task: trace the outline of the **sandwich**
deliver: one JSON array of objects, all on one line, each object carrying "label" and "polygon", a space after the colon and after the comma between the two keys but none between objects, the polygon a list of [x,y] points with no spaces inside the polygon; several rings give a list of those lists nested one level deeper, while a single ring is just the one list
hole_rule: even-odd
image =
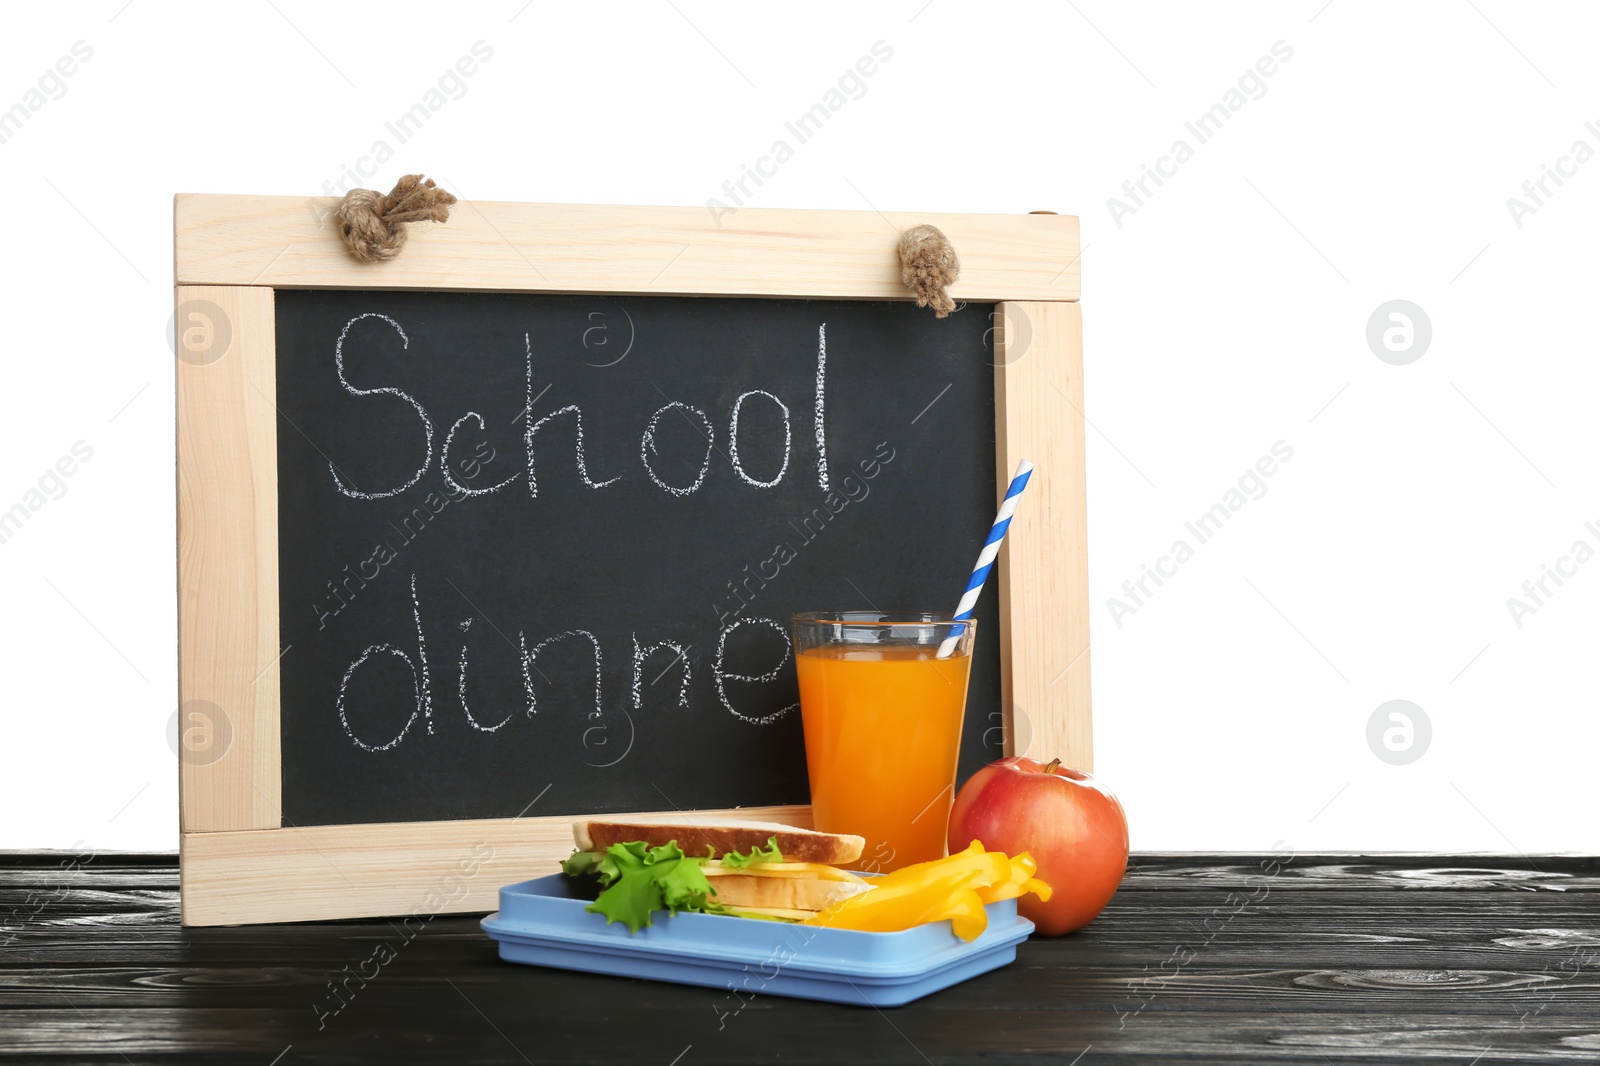
[{"label": "sandwich", "polygon": [[628,925],[631,934],[651,925],[655,911],[682,911],[807,924],[868,933],[896,932],[931,922],[949,921],[952,935],[970,943],[988,927],[988,907],[1030,893],[1048,901],[1052,886],[1036,878],[1037,864],[1028,852],[988,851],[978,839],[957,854],[910,865],[870,880],[841,867],[858,861],[866,841],[860,836],[825,833],[776,823],[682,816],[583,820],[573,824],[576,851],[561,865],[569,876],[596,881],[599,895],[585,910]]},{"label": "sandwich", "polygon": [[861,836],[820,832],[777,823],[684,815],[667,818],[626,816],[580,820],[573,827],[576,850],[561,866],[570,877],[595,879],[602,891],[587,909],[628,925],[633,933],[649,925],[655,910],[686,911],[791,922],[813,919],[818,912],[875,887],[872,883],[843,867],[858,860],[866,842]]}]

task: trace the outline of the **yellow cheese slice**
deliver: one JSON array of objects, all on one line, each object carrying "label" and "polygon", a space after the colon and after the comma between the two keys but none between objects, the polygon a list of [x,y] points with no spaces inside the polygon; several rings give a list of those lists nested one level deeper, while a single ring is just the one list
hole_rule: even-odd
[{"label": "yellow cheese slice", "polygon": [[709,860],[702,864],[703,872],[709,877],[738,874],[760,876],[806,878],[829,881],[854,882],[859,883],[865,880],[854,873],[824,864],[806,863],[757,863],[742,867],[724,867],[719,860]]},{"label": "yellow cheese slice", "polygon": [[728,908],[731,913],[736,916],[763,916],[794,921],[801,921],[814,917],[819,912],[806,910],[778,908]]}]

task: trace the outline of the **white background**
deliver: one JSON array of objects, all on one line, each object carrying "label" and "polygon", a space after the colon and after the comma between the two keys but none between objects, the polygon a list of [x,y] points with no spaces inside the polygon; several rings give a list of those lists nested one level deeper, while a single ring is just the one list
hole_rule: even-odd
[{"label": "white background", "polygon": [[[0,847],[175,848],[177,763],[165,735],[176,701],[170,197],[177,191],[319,195],[480,39],[494,55],[366,185],[422,171],[469,199],[703,205],[881,39],[894,56],[755,196],[760,207],[1070,213],[1082,216],[1096,771],[1124,800],[1136,849],[1353,850],[1600,851],[1593,787],[1600,562],[1584,566],[1518,628],[1505,602],[1600,521],[1594,462],[1596,231],[1600,161],[1584,165],[1518,226],[1506,202],[1581,139],[1600,150],[1594,9],[1488,0],[1402,4],[961,4],[951,0],[809,6],[801,18],[750,4],[483,4],[175,3],[113,1],[17,7],[0,42],[0,109],[12,105],[78,40],[94,54],[0,151],[5,228],[0,511],[20,500],[79,439],[94,454],[0,551],[0,637],[5,674],[0,762]],[[1280,439],[1294,450],[1267,488],[1119,628],[1106,603]],[[1413,300],[1432,321],[1431,347],[1409,366],[1380,362],[1365,342],[1368,316],[1390,299]],[[1432,743],[1414,763],[1390,766],[1367,746],[1367,719],[1389,699],[1413,700],[1432,722]],[[1184,130],[1280,40],[1294,53],[1207,144]],[[1182,137],[1195,156],[1118,226],[1106,202]]]}]

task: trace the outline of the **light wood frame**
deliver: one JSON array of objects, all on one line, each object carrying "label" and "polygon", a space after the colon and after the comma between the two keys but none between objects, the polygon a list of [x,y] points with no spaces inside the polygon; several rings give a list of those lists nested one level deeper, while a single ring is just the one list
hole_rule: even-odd
[{"label": "light wood frame", "polygon": [[[191,719],[217,744],[218,758],[186,752],[180,763],[182,922],[189,926],[391,915],[425,920],[436,913],[492,910],[501,884],[550,871],[571,849],[570,816],[531,812],[519,818],[295,827],[281,814],[274,289],[344,288],[909,300],[899,276],[896,235],[914,224],[931,223],[947,233],[963,261],[956,299],[996,303],[996,473],[1002,490],[1020,457],[1039,467],[998,561],[1005,751],[1091,766],[1083,390],[1077,218],[1043,213],[1016,216],[740,209],[719,219],[699,208],[519,204],[462,201],[447,224],[414,226],[401,256],[385,264],[360,264],[346,253],[331,225],[331,198],[181,195],[175,199],[175,275],[180,357],[176,368],[180,703],[187,712],[213,705],[221,720]],[[741,808],[738,815],[810,825],[809,806]]]}]

